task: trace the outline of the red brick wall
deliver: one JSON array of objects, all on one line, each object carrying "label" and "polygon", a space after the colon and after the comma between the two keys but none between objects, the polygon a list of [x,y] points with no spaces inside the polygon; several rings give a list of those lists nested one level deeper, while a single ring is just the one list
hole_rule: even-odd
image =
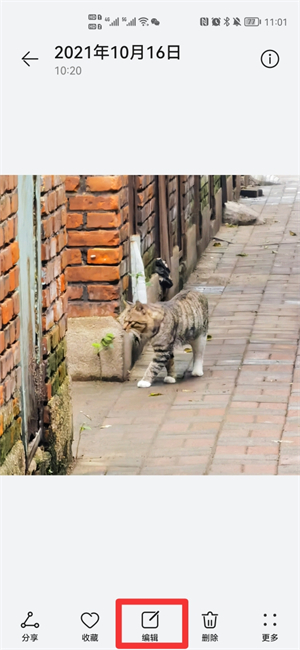
[{"label": "red brick wall", "polygon": [[68,234],[68,267],[65,272],[68,282],[69,316],[74,317],[115,315],[119,312],[121,295],[128,287],[129,226],[128,221],[128,176],[67,176],[66,187],[68,202],[67,226]]},{"label": "red brick wall", "polygon": [[[68,202],[67,228],[68,232],[68,267],[65,272],[68,282],[69,315],[73,317],[114,315],[120,312],[120,295],[126,296],[129,284],[129,233],[128,176],[70,176],[65,179]],[[134,205],[133,232],[137,232],[141,239],[141,252],[145,269],[146,279],[149,280],[154,270],[155,259],[161,255],[158,226],[158,177],[149,175],[134,176]],[[177,176],[169,176],[166,190],[171,249],[178,244],[181,249],[183,243],[178,241],[178,219],[182,219],[178,207],[178,193],[182,192],[180,205],[186,222],[185,230],[191,225],[193,217],[193,176],[182,176],[180,187]]]},{"label": "red brick wall", "polygon": [[16,441],[21,438],[20,398],[19,389],[21,385],[20,350],[19,336],[20,332],[19,303],[19,269],[18,265],[19,253],[18,241],[16,241],[18,224],[17,217],[18,202],[17,187],[17,176],[0,176],[0,465]]},{"label": "red brick wall", "polygon": [[[43,332],[42,345],[43,356],[46,368],[46,401],[50,400],[56,393],[65,378],[67,373],[65,355],[66,357],[66,344],[65,337],[67,326],[67,286],[65,274],[65,269],[68,260],[67,245],[67,232],[66,228],[67,214],[64,176],[41,176],[41,208],[42,230],[42,328]],[[48,412],[46,407],[45,412],[46,425],[48,422]]]}]

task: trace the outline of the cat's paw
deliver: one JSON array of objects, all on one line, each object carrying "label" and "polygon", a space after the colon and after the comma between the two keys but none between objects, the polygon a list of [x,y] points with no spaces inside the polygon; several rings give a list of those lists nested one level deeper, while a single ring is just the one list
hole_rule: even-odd
[{"label": "cat's paw", "polygon": [[204,372],[203,374],[203,369],[199,368],[194,368],[196,369],[193,369],[191,374],[193,375],[191,376],[196,376],[200,377],[203,376]]},{"label": "cat's paw", "polygon": [[164,383],[170,383],[168,384],[175,383],[176,383],[176,378],[175,378],[171,376],[166,376],[164,379]]},{"label": "cat's paw", "polygon": [[149,388],[151,385],[152,384],[148,381],[142,380],[140,380],[137,384],[138,387],[143,388]]}]

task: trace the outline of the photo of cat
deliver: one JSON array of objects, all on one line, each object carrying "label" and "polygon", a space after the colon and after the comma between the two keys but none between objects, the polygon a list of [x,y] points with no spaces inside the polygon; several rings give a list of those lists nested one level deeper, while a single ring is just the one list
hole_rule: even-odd
[{"label": "photo of cat", "polygon": [[45,175],[0,177],[1,222],[0,227],[0,474],[25,475],[258,475],[299,474],[299,436],[297,403],[299,387],[299,210],[300,182],[298,177],[230,175],[155,176]]}]

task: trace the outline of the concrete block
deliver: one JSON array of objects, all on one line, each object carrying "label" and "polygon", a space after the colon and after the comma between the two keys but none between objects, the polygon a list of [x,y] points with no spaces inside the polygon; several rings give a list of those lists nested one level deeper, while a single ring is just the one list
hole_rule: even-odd
[{"label": "concrete block", "polygon": [[[67,355],[69,374],[73,380],[111,380],[124,381],[131,366],[131,349],[132,347],[131,338],[122,328],[119,322],[111,316],[105,317],[96,317],[72,318],[68,319],[67,346]],[[92,343],[100,343],[101,339],[110,332],[115,336],[112,348],[102,350],[99,357]]]}]

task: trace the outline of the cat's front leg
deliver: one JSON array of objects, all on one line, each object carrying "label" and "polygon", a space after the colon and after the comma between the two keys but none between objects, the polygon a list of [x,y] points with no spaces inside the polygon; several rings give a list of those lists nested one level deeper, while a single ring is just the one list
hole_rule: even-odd
[{"label": "cat's front leg", "polygon": [[160,348],[154,347],[154,357],[147,369],[143,377],[143,379],[138,382],[137,386],[143,388],[147,388],[151,386],[153,380],[166,365],[169,361],[171,354],[171,350],[167,350]]},{"label": "cat's front leg", "polygon": [[174,354],[172,353],[167,363],[166,362],[167,375],[164,379],[165,384],[166,383],[176,383],[176,376],[174,360]]}]

